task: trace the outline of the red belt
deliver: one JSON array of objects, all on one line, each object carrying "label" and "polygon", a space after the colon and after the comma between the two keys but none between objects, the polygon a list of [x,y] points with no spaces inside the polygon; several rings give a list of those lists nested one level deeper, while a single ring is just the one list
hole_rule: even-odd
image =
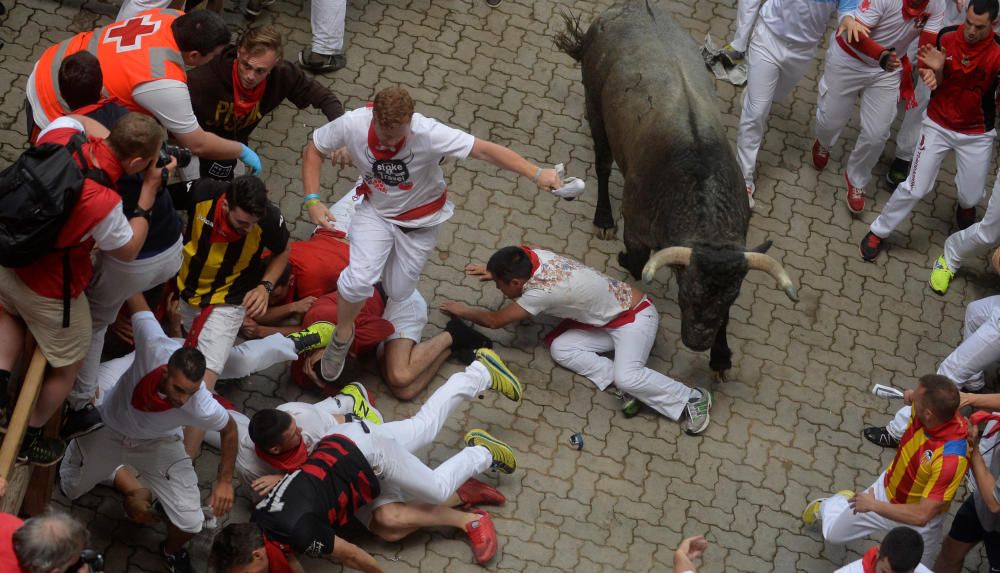
[{"label": "red belt", "polygon": [[[447,204],[447,187],[444,192],[436,199],[428,203],[416,207],[398,215],[387,218],[400,221],[410,221],[424,217],[434,213],[442,209]],[[368,198],[372,191],[370,187],[364,181],[357,188],[356,195]]]},{"label": "red belt", "polygon": [[616,328],[630,324],[635,321],[636,316],[641,312],[652,305],[647,296],[643,296],[639,303],[635,305],[631,308],[621,313],[613,319],[604,325],[598,326],[586,324],[572,319],[565,319],[561,322],[549,333],[544,337],[544,344],[549,347],[557,337],[569,330],[574,329],[578,329],[589,330],[599,328]]}]

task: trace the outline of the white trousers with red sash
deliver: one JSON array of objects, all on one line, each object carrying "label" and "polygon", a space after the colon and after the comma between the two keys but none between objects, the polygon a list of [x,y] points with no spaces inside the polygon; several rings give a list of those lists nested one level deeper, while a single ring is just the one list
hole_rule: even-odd
[{"label": "white trousers with red sash", "polygon": [[823,146],[829,148],[836,143],[842,130],[852,117],[856,102],[860,101],[860,132],[846,165],[845,173],[850,183],[859,188],[867,187],[872,177],[872,168],[877,164],[890,133],[890,129],[895,116],[900,90],[900,71],[885,71],[877,66],[871,66],[851,55],[838,42],[831,42],[818,90],[819,94],[816,115],[816,137]]},{"label": "white trousers with red sash", "polygon": [[[637,313],[634,322],[615,328],[570,329],[553,340],[550,349],[553,360],[560,365],[589,379],[603,390],[612,384],[658,412],[674,420],[680,419],[692,391],[689,387],[661,373],[645,366],[658,331],[659,314],[651,303],[647,308]],[[614,360],[600,354],[614,351]]]},{"label": "white trousers with red sash", "polygon": [[440,226],[412,229],[404,229],[378,214],[367,200],[358,205],[350,224],[350,263],[338,279],[338,291],[347,302],[360,302],[368,299],[374,292],[374,285],[380,280],[390,300],[401,301],[407,299],[415,290],[424,265],[436,246]]}]

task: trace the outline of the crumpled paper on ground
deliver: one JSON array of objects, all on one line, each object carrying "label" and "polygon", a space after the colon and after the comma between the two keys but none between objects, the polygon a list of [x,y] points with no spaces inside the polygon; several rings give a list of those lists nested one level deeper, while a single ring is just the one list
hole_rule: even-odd
[{"label": "crumpled paper on ground", "polygon": [[702,56],[707,66],[712,72],[717,79],[728,81],[734,85],[739,86],[745,85],[747,78],[747,65],[745,61],[733,67],[727,67],[723,58],[720,57],[722,51],[722,47],[717,47],[710,34],[706,34],[705,41],[701,49]]}]

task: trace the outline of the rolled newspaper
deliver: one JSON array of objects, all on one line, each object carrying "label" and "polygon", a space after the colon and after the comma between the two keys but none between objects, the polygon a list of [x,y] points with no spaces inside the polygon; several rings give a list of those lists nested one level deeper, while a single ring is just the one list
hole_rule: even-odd
[{"label": "rolled newspaper", "polygon": [[903,391],[892,387],[876,383],[872,389],[872,394],[881,397],[891,399],[903,399],[904,395]]}]

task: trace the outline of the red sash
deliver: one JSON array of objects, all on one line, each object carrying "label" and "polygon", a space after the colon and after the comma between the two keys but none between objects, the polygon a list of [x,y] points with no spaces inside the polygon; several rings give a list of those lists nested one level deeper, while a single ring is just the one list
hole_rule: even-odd
[{"label": "red sash", "polygon": [[184,342],[183,346],[187,348],[197,348],[200,335],[207,320],[214,308],[214,305],[209,305],[202,308],[198,316],[192,321],[192,325]]},{"label": "red sash", "polygon": [[567,331],[573,329],[578,329],[589,330],[599,328],[605,329],[612,328],[617,328],[635,322],[636,315],[652,305],[648,298],[644,296],[641,301],[630,309],[623,312],[607,323],[601,326],[596,326],[582,323],[572,319],[565,319],[561,322],[549,333],[544,337],[544,343],[548,348],[556,338]]},{"label": "red sash", "polygon": [[308,455],[304,440],[300,440],[298,448],[278,454],[270,454],[259,447],[255,446],[256,455],[262,460],[266,462],[273,467],[286,473],[289,473],[298,469],[306,462]]},{"label": "red sash", "polygon": [[[982,411],[976,411],[970,417],[971,424],[977,426],[988,421],[995,421],[1000,422],[1000,415],[1000,414],[993,413]],[[1000,424],[998,423],[987,433],[982,436],[983,438],[987,438],[991,437],[1000,431]]]},{"label": "red sash", "polygon": [[131,401],[132,406],[138,410],[144,412],[162,412],[173,408],[167,400],[159,395],[158,388],[160,382],[165,374],[168,366],[164,364],[155,369],[143,377],[133,390]]}]

